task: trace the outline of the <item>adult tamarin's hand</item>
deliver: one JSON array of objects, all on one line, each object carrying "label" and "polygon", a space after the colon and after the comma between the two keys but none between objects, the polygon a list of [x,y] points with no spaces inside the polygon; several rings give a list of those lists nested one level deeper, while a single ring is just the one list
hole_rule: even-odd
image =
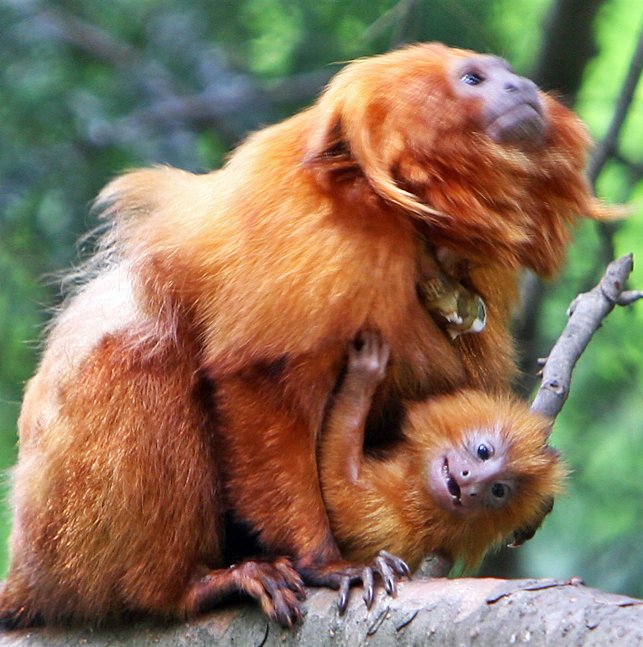
[{"label": "adult tamarin's hand", "polygon": [[[6,625],[63,620],[98,621],[132,610],[165,615],[192,614],[215,603],[226,592],[239,589],[262,600],[268,613],[288,624],[298,618],[299,578],[286,561],[274,562],[272,570],[251,565],[223,579],[209,570],[224,565],[221,515],[224,509],[249,526],[268,555],[287,555],[306,582],[323,582],[340,556],[321,497],[316,456],[317,436],[349,342],[360,329],[377,328],[390,347],[391,365],[375,394],[366,427],[366,443],[387,443],[401,425],[405,402],[464,388],[503,390],[514,372],[508,322],[521,267],[549,276],[561,266],[571,224],[577,216],[602,217],[607,211],[593,198],[582,173],[589,138],[576,116],[496,58],[430,43],[355,62],[338,74],[313,108],[251,136],[219,171],[199,176],[166,167],[129,173],[106,187],[97,202],[112,225],[84,286],[71,298],[50,329],[41,365],[27,388],[20,420],[20,454],[14,482],[10,573],[0,599],[0,617]],[[479,334],[449,335],[427,312],[419,296],[427,254],[439,258],[445,249],[454,266],[468,269],[456,281],[485,302],[486,326]]]}]

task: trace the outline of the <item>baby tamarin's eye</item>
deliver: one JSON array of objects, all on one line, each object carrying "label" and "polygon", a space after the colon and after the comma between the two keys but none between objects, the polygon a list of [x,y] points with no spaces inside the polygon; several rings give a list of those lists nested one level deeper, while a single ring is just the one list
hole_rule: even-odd
[{"label": "baby tamarin's eye", "polygon": [[496,498],[500,499],[506,496],[508,490],[507,486],[501,483],[494,483],[491,488],[491,494]]},{"label": "baby tamarin's eye", "polygon": [[480,459],[484,461],[490,458],[492,453],[490,448],[485,444],[480,444],[477,449],[477,454]]}]

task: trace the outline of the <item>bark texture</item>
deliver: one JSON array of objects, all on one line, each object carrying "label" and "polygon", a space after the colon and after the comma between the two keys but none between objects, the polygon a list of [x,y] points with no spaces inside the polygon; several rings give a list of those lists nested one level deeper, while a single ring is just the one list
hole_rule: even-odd
[{"label": "bark texture", "polygon": [[398,597],[393,600],[380,591],[372,610],[366,611],[358,589],[354,591],[346,615],[339,617],[336,608],[336,594],[328,590],[312,591],[307,602],[305,621],[291,632],[267,621],[256,606],[241,604],[225,608],[190,623],[170,625],[142,623],[133,626],[101,629],[47,629],[0,633],[0,647],[61,647],[74,644],[89,647],[125,646],[195,647],[199,646],[264,645],[302,646],[335,645],[421,645],[495,647],[499,645],[564,646],[568,645],[633,647],[643,645],[643,601],[587,588],[578,579],[567,582],[552,580],[509,580],[464,578],[455,580],[437,579],[419,579],[400,584]]}]

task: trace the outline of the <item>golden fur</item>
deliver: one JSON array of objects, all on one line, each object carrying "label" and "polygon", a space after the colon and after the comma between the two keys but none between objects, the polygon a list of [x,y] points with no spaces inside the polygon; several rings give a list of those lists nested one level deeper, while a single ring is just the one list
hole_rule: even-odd
[{"label": "golden fur", "polygon": [[[256,530],[267,552],[289,554],[300,567],[339,559],[317,481],[316,440],[327,402],[340,370],[346,343],[363,327],[377,328],[392,348],[392,366],[373,403],[374,423],[401,402],[468,387],[502,391],[514,372],[508,323],[522,266],[549,277],[561,266],[573,218],[604,216],[581,174],[589,141],[578,118],[551,98],[543,96],[549,118],[544,147],[528,150],[494,144],[477,126],[478,105],[458,98],[446,80],[449,64],[472,53],[429,43],[353,63],[338,74],[313,108],[248,137],[221,170],[199,176],[167,167],[131,172],[108,185],[97,202],[112,225],[99,256],[99,274],[80,289],[52,327],[39,370],[28,386],[20,421],[20,454],[14,480],[14,520],[9,577],[0,599],[0,617],[27,624],[37,618],[99,620],[127,609],[175,614],[195,570],[221,566],[219,514],[227,507]],[[449,339],[426,313],[416,295],[423,255],[442,247],[470,264],[466,285],[485,299],[489,324],[483,333]]]},{"label": "golden fur", "polygon": [[[346,464],[353,433],[331,416],[321,442],[320,470],[323,490],[334,534],[345,558],[358,562],[371,562],[384,549],[404,559],[413,570],[426,555],[439,555],[453,562],[460,560],[469,567],[477,565],[487,551],[519,528],[540,523],[546,501],[560,491],[565,469],[547,443],[551,422],[531,412],[525,404],[509,396],[490,396],[482,392],[464,390],[410,405],[404,440],[384,458],[364,458],[358,479],[351,480],[341,468]],[[487,508],[466,515],[443,509],[435,500],[428,485],[430,463],[447,450],[465,445],[469,436],[485,429],[497,432],[507,450],[502,474],[515,480],[515,490],[510,501],[501,509]]]}]

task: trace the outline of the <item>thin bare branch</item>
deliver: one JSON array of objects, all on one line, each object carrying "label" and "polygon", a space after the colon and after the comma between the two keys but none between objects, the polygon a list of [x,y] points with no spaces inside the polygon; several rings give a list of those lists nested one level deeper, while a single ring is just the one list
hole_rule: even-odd
[{"label": "thin bare branch", "polygon": [[638,300],[643,299],[643,291],[626,291],[621,294],[616,302],[620,306],[626,306],[631,304]]},{"label": "thin bare branch", "polygon": [[543,368],[543,376],[541,385],[532,404],[532,409],[553,419],[558,415],[568,397],[572,373],[577,361],[603,320],[616,305],[627,305],[641,298],[642,292],[624,292],[624,287],[633,267],[633,256],[628,254],[611,262],[598,284],[591,291],[576,296],[569,309],[569,318],[566,326],[554,346]]},{"label": "thin bare branch", "polygon": [[97,58],[124,70],[130,70],[140,64],[140,54],[137,49],[120,41],[112,35],[92,24],[59,8],[50,7],[38,13],[36,18],[53,29],[57,38],[76,47]]},{"label": "thin bare branch", "polygon": [[631,179],[631,183],[635,183],[642,179],[643,179],[643,164],[631,160],[625,157],[619,150],[613,152],[612,157],[615,160],[625,168],[629,174]]}]

